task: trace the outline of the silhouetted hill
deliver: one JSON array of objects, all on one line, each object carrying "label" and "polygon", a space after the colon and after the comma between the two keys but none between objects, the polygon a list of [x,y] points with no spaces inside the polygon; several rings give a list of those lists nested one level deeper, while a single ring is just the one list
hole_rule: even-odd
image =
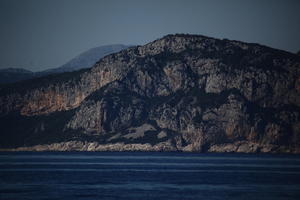
[{"label": "silhouetted hill", "polygon": [[0,84],[11,83],[23,80],[30,79],[34,77],[34,73],[28,70],[27,70],[20,68],[8,68],[4,69],[1,69],[0,72]]}]

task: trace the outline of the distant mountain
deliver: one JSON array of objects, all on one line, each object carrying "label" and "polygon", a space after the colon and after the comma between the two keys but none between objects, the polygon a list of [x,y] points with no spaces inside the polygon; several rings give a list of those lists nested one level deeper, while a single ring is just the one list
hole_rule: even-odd
[{"label": "distant mountain", "polygon": [[115,53],[129,47],[125,45],[119,44],[115,44],[113,45],[109,45],[97,47],[91,49],[87,51],[82,53],[63,65],[57,68],[50,69],[38,72],[34,72],[20,68],[9,68],[0,70],[0,84],[12,83],[33,78],[45,76],[51,74],[66,72],[70,72],[86,68],[92,67],[97,61],[106,56],[110,54]]},{"label": "distant mountain", "polygon": [[166,36],[143,46],[131,47],[103,58],[91,68],[33,79],[0,87],[0,148],[13,148],[24,147],[17,150],[104,151],[184,151],[207,152],[247,152],[300,153],[300,57],[295,54],[256,44],[224,39],[218,39],[197,35],[187,35],[179,34]]},{"label": "distant mountain", "polygon": [[115,44],[113,45],[109,45],[97,47],[91,49],[77,56],[69,61],[63,65],[57,68],[46,70],[39,73],[49,74],[66,72],[70,72],[85,68],[89,68],[93,66],[97,61],[103,57],[113,53],[115,53],[129,47],[125,45],[121,44]]},{"label": "distant mountain", "polygon": [[0,84],[11,83],[23,80],[30,79],[34,77],[35,77],[35,73],[34,73],[31,71],[20,68],[8,68],[4,69],[0,69]]}]

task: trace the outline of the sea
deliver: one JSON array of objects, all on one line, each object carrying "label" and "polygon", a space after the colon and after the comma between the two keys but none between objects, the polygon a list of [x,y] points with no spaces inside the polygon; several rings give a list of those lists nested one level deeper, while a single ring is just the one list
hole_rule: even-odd
[{"label": "sea", "polygon": [[0,200],[7,200],[78,200],[153,200],[171,199],[178,200],[261,200],[300,200],[300,155],[248,154],[216,154],[148,152],[0,152]]}]

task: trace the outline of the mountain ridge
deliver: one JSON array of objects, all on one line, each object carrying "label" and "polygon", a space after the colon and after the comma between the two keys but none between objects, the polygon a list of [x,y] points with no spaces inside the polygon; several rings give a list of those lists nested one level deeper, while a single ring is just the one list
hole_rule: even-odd
[{"label": "mountain ridge", "polygon": [[[66,74],[58,75],[63,81],[50,83],[46,86],[26,91],[22,90],[24,94],[12,93],[0,88],[0,112],[3,122],[9,122],[14,112],[15,122],[22,124],[24,119],[33,124],[27,127],[37,134],[27,133],[17,142],[7,134],[1,137],[8,139],[0,144],[0,147],[17,147],[44,144],[44,149],[57,150],[110,150],[153,150],[162,151],[167,150],[209,152],[299,152],[300,135],[299,110],[300,100],[299,96],[300,78],[299,57],[295,54],[259,45],[194,35],[169,35],[142,46],[132,47],[104,57],[90,69],[77,73],[76,77]],[[2,123],[0,127],[15,136],[18,131]],[[47,135],[48,140],[44,140],[41,135]],[[53,123],[60,123],[53,129]],[[37,119],[38,123],[33,123],[32,119]]]}]

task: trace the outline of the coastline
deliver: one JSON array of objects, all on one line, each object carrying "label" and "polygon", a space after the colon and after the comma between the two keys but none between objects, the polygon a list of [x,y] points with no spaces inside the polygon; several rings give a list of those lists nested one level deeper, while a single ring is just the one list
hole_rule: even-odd
[{"label": "coastline", "polygon": [[25,147],[9,148],[0,148],[0,152],[19,152],[23,151],[42,152],[50,151],[65,152],[72,151],[85,152],[131,152],[135,151],[142,152],[179,152],[220,153],[267,153],[278,154],[282,153],[287,154],[300,154],[300,147],[292,147],[273,145],[269,144],[265,145],[243,141],[239,141],[234,143],[216,144],[211,146],[207,149],[203,150],[195,148],[191,145],[188,145],[184,147],[179,146],[175,146],[170,142],[163,142],[153,145],[149,143],[142,144],[138,143],[127,144],[123,143],[119,143],[101,144],[97,142],[75,141],[67,141],[69,142],[64,142],[48,144],[43,144]]}]

